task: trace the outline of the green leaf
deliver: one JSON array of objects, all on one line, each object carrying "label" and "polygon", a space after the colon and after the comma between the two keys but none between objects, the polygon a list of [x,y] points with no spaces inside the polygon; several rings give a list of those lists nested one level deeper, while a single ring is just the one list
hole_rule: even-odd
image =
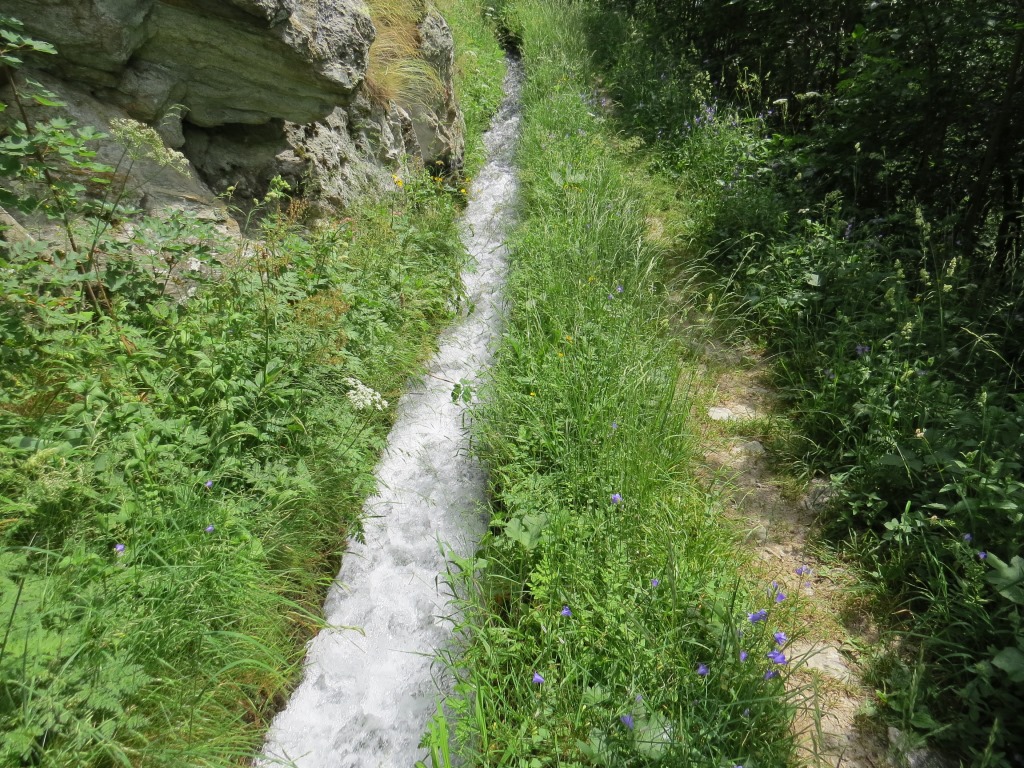
[{"label": "green leaf", "polygon": [[637,723],[635,731],[636,745],[637,752],[649,758],[658,759],[664,756],[668,751],[672,743],[672,726],[660,712],[653,712],[649,717]]},{"label": "green leaf", "polygon": [[1018,648],[1012,647],[1008,647],[999,652],[992,660],[992,664],[996,667],[1006,672],[1011,682],[1018,683],[1024,683],[1024,654]]},{"label": "green leaf", "polygon": [[532,551],[540,540],[547,522],[547,515],[542,514],[538,515],[526,515],[522,518],[514,518],[505,525],[505,535],[510,539],[517,542],[528,551]]},{"label": "green leaf", "polygon": [[32,94],[31,97],[35,102],[43,106],[52,107],[57,107],[64,106],[63,102],[45,97],[41,94]]},{"label": "green leaf", "polygon": [[996,556],[990,553],[987,556],[986,562],[992,566],[994,570],[985,576],[985,581],[996,587],[1000,595],[1019,605],[1024,605],[1024,560],[1019,556],[1014,556],[1008,566]]}]

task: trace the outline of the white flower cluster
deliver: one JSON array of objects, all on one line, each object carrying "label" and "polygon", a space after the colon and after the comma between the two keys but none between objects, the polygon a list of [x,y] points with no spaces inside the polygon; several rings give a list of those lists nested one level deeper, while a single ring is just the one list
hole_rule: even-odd
[{"label": "white flower cluster", "polygon": [[387,400],[383,399],[379,393],[365,385],[357,379],[352,377],[346,377],[342,382],[350,388],[346,395],[356,410],[363,410],[373,408],[379,411],[383,411],[389,404]]},{"label": "white flower cluster", "polygon": [[125,147],[130,157],[134,159],[148,157],[162,167],[169,167],[186,177],[190,176],[189,163],[183,154],[165,145],[159,134],[150,126],[129,118],[119,118],[111,121],[110,126],[113,137]]}]

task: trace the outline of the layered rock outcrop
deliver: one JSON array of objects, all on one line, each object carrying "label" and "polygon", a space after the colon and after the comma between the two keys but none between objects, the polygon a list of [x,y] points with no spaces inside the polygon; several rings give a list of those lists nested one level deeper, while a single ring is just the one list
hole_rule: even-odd
[{"label": "layered rock outcrop", "polygon": [[403,159],[460,166],[463,146],[462,121],[452,91],[453,40],[443,18],[424,7],[419,28],[420,56],[436,70],[442,86],[438,95],[416,106],[374,102],[365,81],[375,30],[368,8],[359,0],[0,0],[0,13],[22,20],[27,34],[54,44],[59,56],[34,59],[28,64],[46,71],[49,85],[68,105],[68,114],[84,125],[99,118],[101,131],[121,115],[155,126],[167,145],[182,151],[214,192],[233,186],[241,197],[260,195],[271,177],[281,174],[293,185],[338,204],[374,186],[386,184]]}]

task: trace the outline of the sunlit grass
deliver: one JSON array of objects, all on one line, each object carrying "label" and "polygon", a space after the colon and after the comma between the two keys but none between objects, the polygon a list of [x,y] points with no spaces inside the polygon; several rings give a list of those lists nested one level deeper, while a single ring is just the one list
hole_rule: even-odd
[{"label": "sunlit grass", "polygon": [[[524,92],[524,128],[518,155],[522,184],[519,222],[512,236],[506,331],[475,419],[475,449],[491,470],[491,525],[475,561],[460,563],[462,574],[454,577],[465,598],[459,629],[468,637],[465,652],[451,663],[459,676],[455,729],[463,756],[472,765],[783,765],[790,752],[788,695],[767,655],[790,610],[769,587],[746,584],[736,574],[742,558],[717,504],[695,479],[699,433],[689,418],[695,372],[682,362],[682,346],[667,333],[675,306],[665,289],[664,251],[646,240],[650,201],[629,170],[634,161],[588,105],[590,78],[578,5],[527,0],[502,9],[522,50],[528,77]],[[751,622],[749,616],[765,608],[765,620]]]}]

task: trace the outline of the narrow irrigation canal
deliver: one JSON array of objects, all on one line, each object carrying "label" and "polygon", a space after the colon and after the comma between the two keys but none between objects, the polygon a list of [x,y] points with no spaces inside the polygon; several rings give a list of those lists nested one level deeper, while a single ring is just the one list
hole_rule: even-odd
[{"label": "narrow irrigation canal", "polygon": [[433,663],[434,655],[449,642],[450,630],[445,551],[470,554],[486,526],[481,512],[485,488],[484,472],[469,455],[464,405],[452,401],[453,382],[476,380],[489,364],[500,323],[501,290],[506,271],[505,233],[517,187],[512,161],[519,125],[520,66],[510,61],[504,103],[485,139],[488,161],[471,186],[462,235],[472,262],[463,276],[470,314],[444,333],[426,376],[400,400],[398,416],[377,471],[379,493],[365,503],[365,541],[351,542],[325,604],[327,628],[309,644],[304,680],[271,726],[260,766],[294,765],[300,768],[408,768],[425,756],[417,745],[435,709],[439,687]]}]

